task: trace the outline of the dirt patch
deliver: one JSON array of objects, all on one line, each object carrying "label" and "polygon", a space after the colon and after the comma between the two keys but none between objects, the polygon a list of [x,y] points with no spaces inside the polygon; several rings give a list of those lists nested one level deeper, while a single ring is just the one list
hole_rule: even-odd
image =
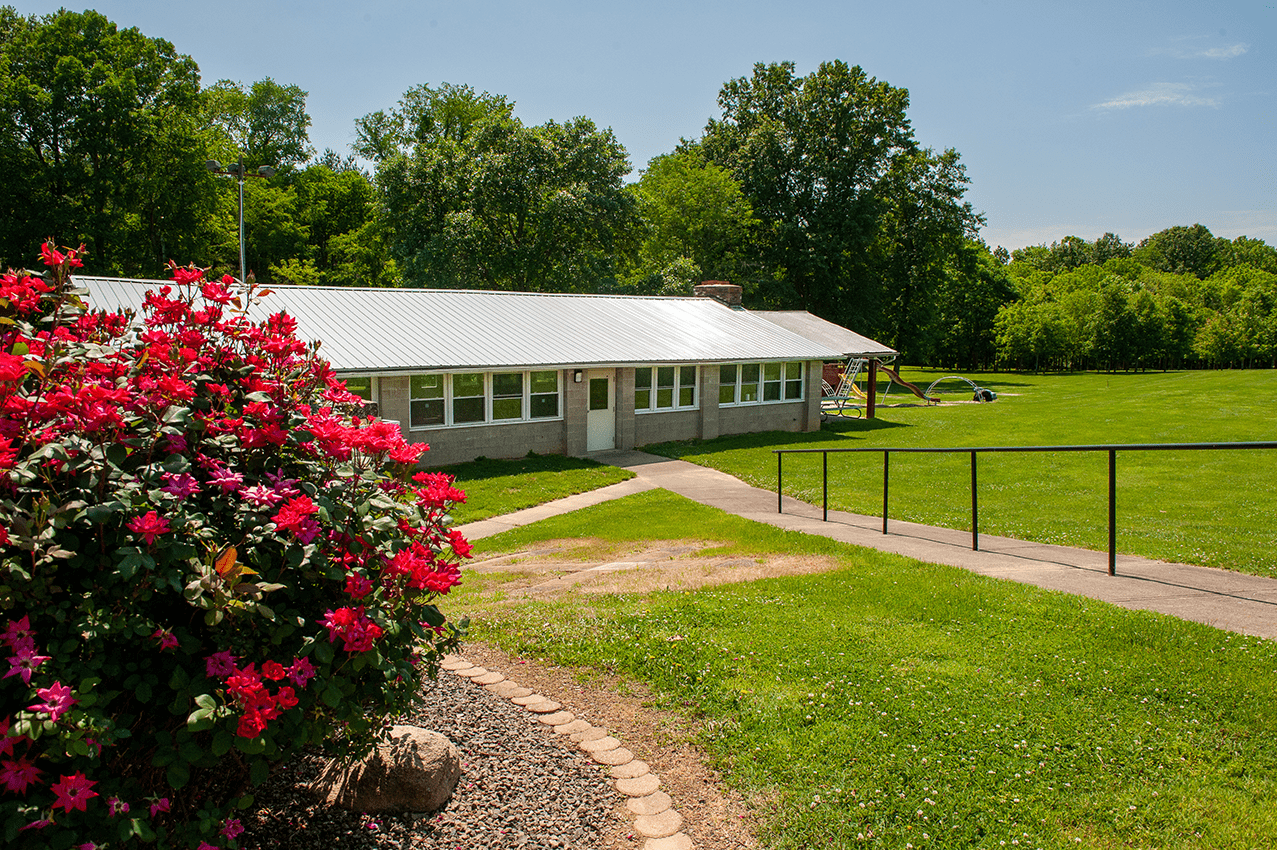
[{"label": "dirt patch", "polygon": [[501,588],[512,598],[538,597],[542,598],[573,592],[595,595],[613,593],[645,593],[660,590],[686,590],[780,576],[803,575],[830,571],[838,566],[837,558],[808,556],[749,557],[705,554],[722,545],[716,542],[686,541],[639,547],[616,546],[597,541],[563,540],[546,542],[531,550],[494,556],[466,567],[468,572],[509,576]]},{"label": "dirt patch", "polygon": [[[511,656],[489,645],[468,643],[462,654],[470,662],[501,672],[514,681],[549,696],[583,719],[608,729],[660,776],[662,786],[686,821],[684,829],[699,850],[738,850],[758,847],[750,827],[750,810],[742,796],[722,786],[720,777],[694,742],[700,731],[698,721],[676,712],[656,709],[646,688],[598,671],[573,669]],[[821,573],[840,566],[836,558],[807,556],[746,557],[738,554],[715,554],[721,542],[689,540],[639,545],[615,544],[595,539],[571,539],[538,543],[534,549],[494,555],[467,567],[467,572],[508,577],[500,586],[508,602],[491,602],[483,615],[500,617],[499,608],[525,598],[549,598],[577,595],[588,608],[588,597],[611,593],[645,593],[660,590],[685,590],[772,577]],[[644,840],[625,834],[608,843],[607,850],[638,850]]]}]

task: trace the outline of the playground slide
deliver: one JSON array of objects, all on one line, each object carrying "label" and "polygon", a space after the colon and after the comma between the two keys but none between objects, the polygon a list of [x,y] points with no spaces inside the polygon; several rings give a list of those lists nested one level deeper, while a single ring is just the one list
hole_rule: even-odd
[{"label": "playground slide", "polygon": [[909,390],[918,397],[928,402],[936,402],[937,400],[926,395],[919,387],[912,383],[903,380],[896,371],[884,364],[879,363],[878,370],[884,373],[893,381]]}]

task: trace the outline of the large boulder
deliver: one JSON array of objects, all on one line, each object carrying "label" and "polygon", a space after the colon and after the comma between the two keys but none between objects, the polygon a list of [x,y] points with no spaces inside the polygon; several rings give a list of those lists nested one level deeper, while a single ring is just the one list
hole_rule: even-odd
[{"label": "large boulder", "polygon": [[461,775],[460,754],[454,745],[441,734],[414,726],[398,725],[392,727],[388,736],[363,760],[354,763],[335,760],[328,763],[313,784],[313,791],[329,803],[352,811],[376,813],[429,812],[442,808],[449,800]]}]

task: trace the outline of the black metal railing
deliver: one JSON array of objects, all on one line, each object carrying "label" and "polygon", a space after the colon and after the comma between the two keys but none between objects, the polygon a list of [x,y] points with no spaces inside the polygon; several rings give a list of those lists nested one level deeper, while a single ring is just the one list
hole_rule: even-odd
[{"label": "black metal railing", "polygon": [[783,457],[787,454],[822,454],[822,498],[823,520],[828,522],[828,455],[832,453],[883,453],[883,507],[882,512],[883,534],[888,534],[888,515],[890,455],[894,453],[970,453],[970,481],[972,512],[972,550],[979,551],[977,469],[977,455],[982,453],[1097,452],[1108,452],[1108,575],[1116,575],[1116,464],[1118,452],[1145,451],[1247,450],[1277,449],[1277,442],[1236,442],[1231,443],[1192,443],[974,447],[952,448],[911,447],[877,448],[776,449],[778,513],[783,512]]}]

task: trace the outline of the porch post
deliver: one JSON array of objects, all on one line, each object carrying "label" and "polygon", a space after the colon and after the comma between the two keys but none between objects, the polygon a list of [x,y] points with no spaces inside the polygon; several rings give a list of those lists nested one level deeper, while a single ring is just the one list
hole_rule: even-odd
[{"label": "porch post", "polygon": [[877,380],[878,360],[875,358],[870,358],[868,364],[867,391],[866,418],[871,419],[875,418],[876,390]]}]

